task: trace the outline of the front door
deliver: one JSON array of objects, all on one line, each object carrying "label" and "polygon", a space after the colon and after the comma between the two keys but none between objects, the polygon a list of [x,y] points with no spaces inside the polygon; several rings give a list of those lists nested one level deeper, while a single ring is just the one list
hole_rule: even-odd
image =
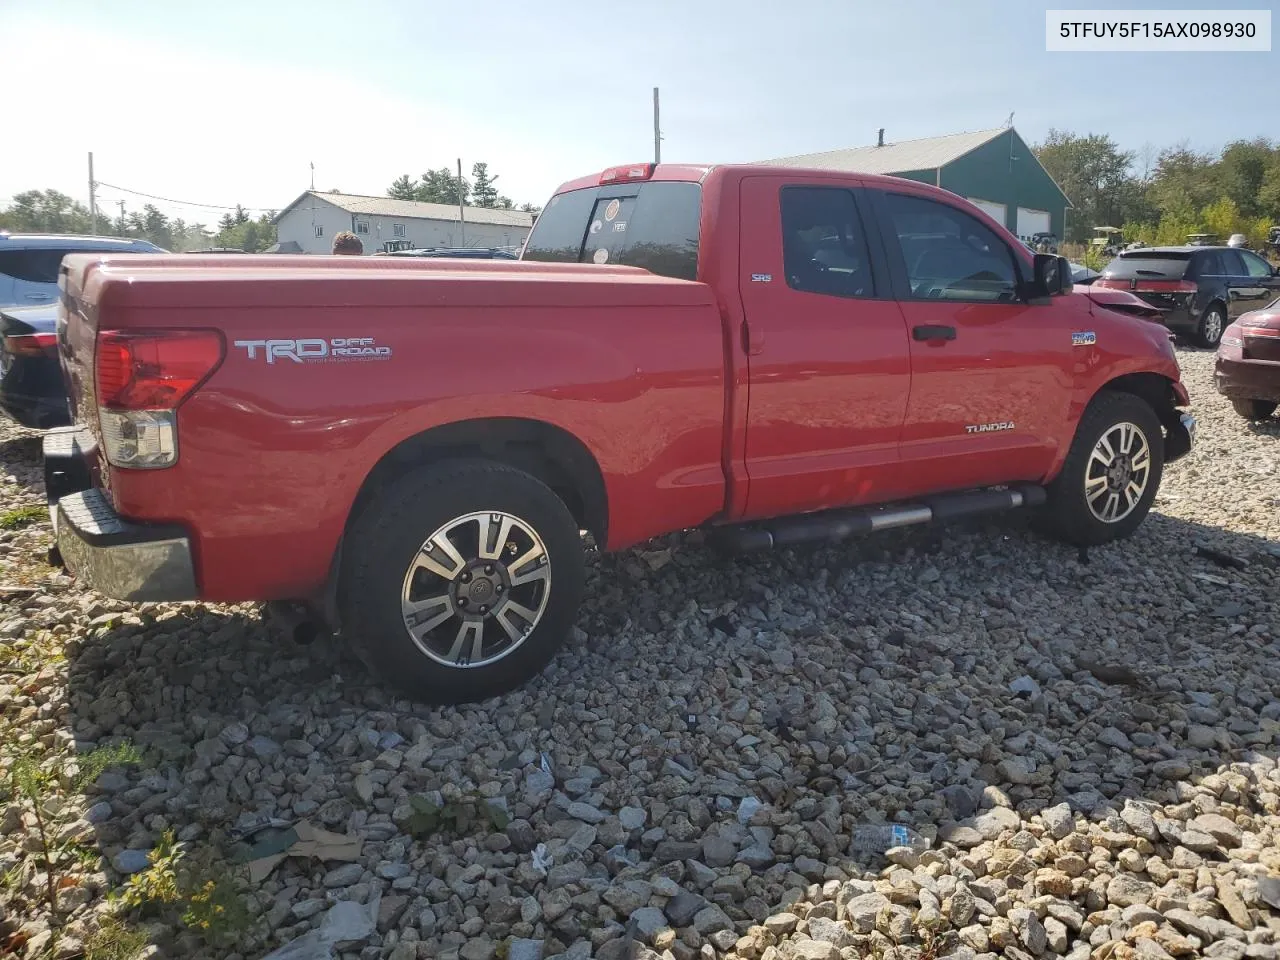
[{"label": "front door", "polygon": [[1232,320],[1247,312],[1260,309],[1280,295],[1280,278],[1263,258],[1249,251],[1237,250],[1222,251],[1231,274],[1228,279],[1229,293],[1229,315]]},{"label": "front door", "polygon": [[897,446],[910,391],[909,347],[902,313],[892,298],[881,251],[868,241],[859,189],[789,181],[776,177],[748,177],[742,181],[740,291],[746,315],[749,387],[745,456],[748,481],[746,519],[893,499],[903,490]]},{"label": "front door", "polygon": [[1082,315],[1059,296],[1046,306],[1030,306],[1020,296],[1022,272],[1007,241],[960,207],[905,190],[872,192],[910,339],[912,387],[902,435],[901,456],[916,494],[1020,480],[1037,481],[1046,474],[1063,439],[1073,379],[1072,330],[1066,329]]}]

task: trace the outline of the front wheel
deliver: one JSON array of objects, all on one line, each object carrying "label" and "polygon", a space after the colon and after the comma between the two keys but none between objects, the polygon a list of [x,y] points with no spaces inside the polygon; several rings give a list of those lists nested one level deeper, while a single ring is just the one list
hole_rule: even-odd
[{"label": "front wheel", "polygon": [[1062,470],[1047,489],[1048,498],[1040,519],[1041,528],[1057,538],[1081,546],[1093,546],[1131,535],[1146,517],[1161,482],[1164,457],[1164,438],[1159,420],[1147,402],[1131,394],[1105,391],[1092,401],[1081,420]]},{"label": "front wheel", "polygon": [[1252,399],[1239,399],[1230,401],[1236,413],[1249,420],[1264,420],[1271,416],[1277,408],[1277,402]]},{"label": "front wheel", "polygon": [[1202,315],[1196,333],[1196,340],[1200,346],[1210,348],[1217,348],[1226,325],[1225,311],[1220,305],[1214,304],[1207,308]]},{"label": "front wheel", "polygon": [[348,535],[340,591],[343,624],[364,647],[376,670],[416,699],[438,704],[471,702],[504,693],[531,679],[546,665],[570,631],[580,603],[584,578],[584,554],[578,525],[558,496],[533,476],[505,465],[486,461],[452,461],[404,477],[385,490],[360,514]]}]

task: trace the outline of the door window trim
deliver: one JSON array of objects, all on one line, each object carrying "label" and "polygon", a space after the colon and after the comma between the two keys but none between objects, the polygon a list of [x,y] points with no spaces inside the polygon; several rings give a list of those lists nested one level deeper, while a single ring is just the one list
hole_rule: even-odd
[{"label": "door window trim", "polygon": [[[874,294],[870,296],[836,298],[853,302],[872,301],[890,302],[897,299],[892,281],[891,270],[880,225],[867,188],[858,183],[829,180],[805,180],[788,178],[774,181],[776,189],[773,211],[777,216],[774,225],[778,242],[778,271],[785,272],[785,250],[781,216],[781,192],[788,187],[833,189],[846,191],[852,195],[856,214],[862,227],[872,272]],[[826,294],[795,290],[783,278],[783,282],[789,292],[795,294],[804,293],[817,296],[830,296]]]},{"label": "door window trim", "polygon": [[[1029,267],[1004,238],[958,205],[936,197],[904,189],[864,188],[879,230],[881,243],[888,266],[894,298],[900,302],[926,303],[975,304],[994,306],[1028,306],[1025,292]],[[975,297],[949,297],[943,300],[919,297],[913,294],[905,261],[888,202],[890,194],[936,203],[970,220],[992,233],[997,243],[1004,249],[1014,267],[1016,301],[1000,301]]]},{"label": "door window trim", "polygon": [[[867,217],[860,206],[856,188],[847,184],[784,182],[779,185],[777,208],[779,215],[778,224],[783,280],[788,289],[792,292],[852,301],[881,300],[890,299],[886,296],[887,278],[883,263],[878,262],[873,250],[874,244]],[[787,190],[822,190],[845,193],[851,202],[856,226],[861,232],[862,251],[866,257],[870,281],[871,293],[863,295],[831,293],[792,286],[786,269],[787,243],[783,213],[783,200]]]}]

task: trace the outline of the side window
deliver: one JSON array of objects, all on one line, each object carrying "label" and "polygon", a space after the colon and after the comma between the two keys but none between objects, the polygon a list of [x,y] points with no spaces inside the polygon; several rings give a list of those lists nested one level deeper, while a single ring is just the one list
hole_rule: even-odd
[{"label": "side window", "polygon": [[58,283],[58,272],[63,256],[70,251],[59,249],[28,249],[0,251],[0,272],[22,281],[42,283]]},{"label": "side window", "polygon": [[980,222],[950,205],[919,197],[887,192],[884,196],[892,228],[898,239],[913,299],[1012,302],[1016,300],[1019,276],[1012,254],[1000,237]]},{"label": "side window", "polygon": [[784,187],[781,191],[781,218],[783,238],[784,269],[788,286],[796,290],[831,296],[855,298],[874,296],[875,292],[865,236],[852,193],[848,189],[817,187]]},{"label": "side window", "polygon": [[1266,261],[1254,254],[1240,250],[1239,254],[1243,260],[1247,271],[1247,275],[1252,278],[1267,278],[1273,275],[1272,270]]},{"label": "side window", "polygon": [[1247,275],[1240,253],[1236,250],[1230,249],[1219,252],[1222,257],[1226,275],[1240,277]]},{"label": "side window", "polygon": [[1200,257],[1197,275],[1203,277],[1216,277],[1230,275],[1220,251],[1215,251],[1204,252]]}]

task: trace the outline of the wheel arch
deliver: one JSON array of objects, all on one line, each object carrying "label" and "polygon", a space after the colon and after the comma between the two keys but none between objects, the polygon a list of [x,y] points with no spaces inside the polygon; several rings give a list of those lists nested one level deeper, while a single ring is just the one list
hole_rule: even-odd
[{"label": "wheel arch", "polygon": [[1162,374],[1148,371],[1126,373],[1108,381],[1101,385],[1089,402],[1105,392],[1128,393],[1141,399],[1150,406],[1165,429],[1165,463],[1172,462],[1187,453],[1190,446],[1189,439],[1185,438],[1178,408],[1186,405],[1187,401],[1180,396],[1176,381]]},{"label": "wheel arch", "polygon": [[540,420],[506,417],[458,421],[433,427],[402,440],[383,455],[368,473],[355,497],[346,522],[347,530],[376,494],[383,487],[412,470],[426,464],[452,458],[483,458],[524,470],[542,481],[561,498],[582,528],[588,530],[602,547],[607,540],[609,519],[608,496],[603,473],[594,455],[578,437],[561,427]]}]

